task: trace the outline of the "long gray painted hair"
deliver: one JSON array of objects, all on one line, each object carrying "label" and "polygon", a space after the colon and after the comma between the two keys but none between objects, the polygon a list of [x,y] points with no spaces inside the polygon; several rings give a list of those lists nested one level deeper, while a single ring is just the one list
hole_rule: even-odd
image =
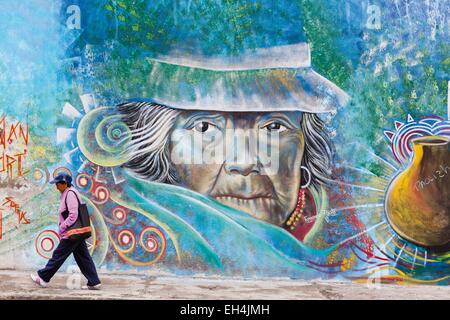
[{"label": "long gray painted hair", "polygon": [[[117,107],[123,121],[127,124],[131,131],[131,140],[126,151],[131,159],[123,166],[134,172],[136,176],[153,181],[174,184],[179,183],[176,171],[170,160],[169,143],[169,138],[176,120],[181,111],[159,104],[148,102],[131,102],[118,105]],[[303,132],[305,141],[305,148],[302,163],[311,172],[311,186],[315,188],[327,183],[331,176],[331,165],[334,152],[334,148],[324,123],[315,113],[302,113],[301,128]],[[303,173],[302,180],[306,179]]]}]

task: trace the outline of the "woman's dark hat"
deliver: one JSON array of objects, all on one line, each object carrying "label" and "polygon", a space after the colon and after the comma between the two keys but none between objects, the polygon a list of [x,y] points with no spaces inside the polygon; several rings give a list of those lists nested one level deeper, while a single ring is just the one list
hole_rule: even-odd
[{"label": "woman's dark hat", "polygon": [[72,182],[72,177],[69,175],[64,173],[60,173],[62,174],[57,175],[54,179],[49,182],[50,184],[63,183],[61,182],[67,183],[67,184]]}]

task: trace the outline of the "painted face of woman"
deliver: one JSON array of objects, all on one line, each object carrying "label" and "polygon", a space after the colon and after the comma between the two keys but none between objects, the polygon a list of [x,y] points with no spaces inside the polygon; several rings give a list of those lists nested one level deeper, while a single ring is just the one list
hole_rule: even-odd
[{"label": "painted face of woman", "polygon": [[302,112],[215,112],[185,111],[178,117],[171,135],[169,145],[171,160],[175,167],[181,185],[214,198],[224,204],[245,212],[259,219],[278,225],[282,225],[295,208],[301,181],[301,164],[304,152],[304,137],[300,127]]}]

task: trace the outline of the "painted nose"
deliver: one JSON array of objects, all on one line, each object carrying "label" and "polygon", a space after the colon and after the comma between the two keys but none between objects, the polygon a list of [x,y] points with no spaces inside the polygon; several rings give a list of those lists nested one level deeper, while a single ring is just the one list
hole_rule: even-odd
[{"label": "painted nose", "polygon": [[225,169],[228,174],[235,175],[241,175],[245,176],[252,175],[258,175],[260,174],[260,170],[258,165],[256,164],[250,164],[230,163],[231,164],[226,163],[225,165]]},{"label": "painted nose", "polygon": [[[242,140],[234,140],[229,144],[227,146],[227,156],[225,162],[225,170],[228,174],[235,175],[240,175],[244,176],[261,174],[261,165],[258,159],[256,143],[255,141],[251,142],[248,141],[249,136],[236,134],[235,137]],[[255,136],[250,136],[250,139],[255,139]]]}]

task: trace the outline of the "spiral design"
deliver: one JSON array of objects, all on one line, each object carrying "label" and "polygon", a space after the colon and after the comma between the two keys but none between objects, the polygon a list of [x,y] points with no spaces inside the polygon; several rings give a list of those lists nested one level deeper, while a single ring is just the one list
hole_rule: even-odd
[{"label": "spiral design", "polygon": [[92,176],[88,174],[84,173],[79,173],[81,174],[78,174],[75,180],[76,186],[83,192],[90,193],[92,190],[94,186],[94,180]]},{"label": "spiral design", "polygon": [[80,150],[89,161],[103,167],[109,167],[120,166],[128,160],[128,156],[125,151],[127,145],[131,139],[131,133],[128,127],[115,112],[113,108],[100,107],[91,111],[83,117],[79,124],[77,132],[77,140]]},{"label": "spiral design", "polygon": [[138,266],[149,266],[154,264],[161,260],[165,253],[166,249],[166,238],[162,231],[156,227],[152,226],[148,226],[141,230],[139,237],[139,247],[136,247],[136,238],[133,232],[128,229],[124,229],[118,232],[115,240],[111,235],[111,243],[123,261],[131,265]]},{"label": "spiral design", "polygon": [[110,196],[110,192],[108,188],[106,186],[102,185],[98,185],[95,189],[94,193],[94,197],[92,200],[94,203],[99,204],[104,204],[108,201]]},{"label": "spiral design", "polygon": [[118,225],[122,225],[127,220],[128,214],[127,210],[123,207],[118,206],[120,207],[116,207],[112,210],[112,214],[114,219],[113,224]]},{"label": "spiral design", "polygon": [[58,234],[54,231],[50,230],[43,230],[37,237],[35,241],[35,245],[36,251],[40,256],[46,259],[50,259],[52,256],[54,250],[60,242],[60,238]]},{"label": "spiral design", "polygon": [[34,184],[40,187],[44,187],[48,182],[50,179],[50,173],[47,168],[43,169],[37,167],[30,169],[30,176],[29,174],[30,179],[33,183]]},{"label": "spiral design", "polygon": [[122,229],[117,235],[118,242],[120,246],[118,249],[122,254],[126,254],[132,252],[136,247],[136,238],[132,231],[128,229]]},{"label": "spiral design", "polygon": [[165,252],[166,244],[166,239],[162,231],[157,228],[152,226],[148,226],[142,230],[139,237],[140,245],[146,252],[156,254],[156,256],[154,259],[155,262],[159,260]]},{"label": "spiral design", "polygon": [[129,128],[125,123],[120,121],[120,116],[111,116],[106,118],[98,125],[96,129],[95,134],[99,147],[108,152],[112,153],[119,154],[125,150],[125,145],[129,142],[131,138],[131,134]]}]

